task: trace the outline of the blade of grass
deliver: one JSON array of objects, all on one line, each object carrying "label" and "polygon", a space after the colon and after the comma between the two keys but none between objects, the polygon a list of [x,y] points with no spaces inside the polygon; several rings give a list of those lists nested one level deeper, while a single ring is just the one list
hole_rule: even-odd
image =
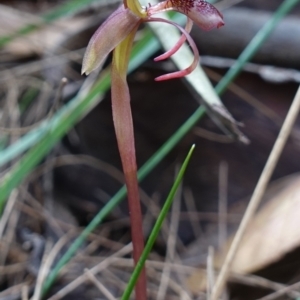
[{"label": "blade of grass", "polygon": [[[33,147],[21,161],[1,180],[0,189],[0,212],[2,211],[6,200],[12,189],[19,184],[22,179],[29,173],[71,127],[83,117],[98,103],[100,98],[110,88],[110,77],[106,73],[98,82],[88,95],[83,99],[76,97],[62,108],[51,120],[47,120],[36,129],[26,135],[10,147],[0,152],[0,167],[27,149]],[[146,29],[141,40],[135,45],[132,51],[130,64],[128,70],[130,72],[136,68],[150,56],[159,48],[159,44],[157,40],[153,38],[153,35],[149,29]]]},{"label": "blade of grass", "polygon": [[264,195],[272,175],[287,141],[299,113],[300,107],[300,87],[299,87],[284,122],[263,170],[250,200],[245,213],[228,251],[214,287],[213,288],[210,300],[218,300],[227,281],[232,264],[245,233],[248,228],[253,217]]},{"label": "blade of grass", "polygon": [[60,18],[65,16],[74,14],[86,7],[97,1],[98,0],[87,0],[83,1],[73,0],[62,4],[55,8],[51,11],[41,16],[41,21],[37,24],[29,24],[21,28],[12,34],[0,37],[0,49],[6,45],[10,42],[17,38],[17,37],[26,35],[36,30],[45,24],[50,23]]},{"label": "blade of grass", "polygon": [[[61,109],[57,113],[54,117],[49,120],[44,121],[40,126],[34,129],[25,135],[12,145],[4,150],[0,151],[0,167],[7,163],[15,158],[23,152],[29,149],[40,141],[47,133],[56,124],[61,123],[60,118],[63,118],[64,116],[71,115],[73,110],[75,110],[77,106],[79,106],[82,101],[92,101],[91,98],[83,100],[76,97],[72,100]],[[144,29],[139,41],[134,47],[132,52],[131,59],[128,69],[130,73],[145,61],[159,49],[159,43],[153,36],[153,35],[149,29]],[[110,83],[97,90],[100,95],[107,92],[110,86]],[[86,107],[87,111],[83,112],[84,116],[90,108],[91,109],[92,105]],[[98,85],[102,85],[100,81]],[[97,96],[95,92],[95,97]]]},{"label": "blade of grass", "polygon": [[[222,102],[219,96],[214,89],[212,84],[200,64],[198,64],[191,74],[188,75],[184,78],[187,83],[198,96],[196,98],[200,104],[204,103],[211,118],[222,131],[228,135],[231,135],[237,137],[239,141],[248,144],[249,142],[248,138],[237,128],[237,123],[225,107]],[[176,28],[167,24],[163,24],[154,22],[149,24],[151,28],[160,41],[164,49],[167,50],[172,48],[180,38],[180,34]],[[180,50],[170,57],[178,68],[182,70],[194,60],[194,54],[186,42],[180,48]],[[177,18],[176,22],[183,24],[186,22],[185,16],[181,14],[176,14]],[[174,14],[166,13],[161,13],[163,19],[167,19],[172,20]],[[155,3],[158,3],[158,0],[151,0]]]},{"label": "blade of grass", "polygon": [[[75,14],[86,7],[96,2],[101,2],[101,0],[84,0],[86,1],[71,0],[60,5],[49,12],[41,16],[41,22],[38,24],[29,24],[21,28],[12,34],[0,37],[0,49],[18,37],[26,35],[36,30],[45,24],[50,23],[63,17]],[[208,2],[214,3],[217,1],[212,0]],[[107,2],[106,0],[102,2]],[[113,1],[116,2],[118,1]]]},{"label": "blade of grass", "polygon": [[46,132],[42,140],[38,144],[28,151],[28,153],[1,179],[0,192],[0,212],[2,212],[6,199],[11,192],[40,161],[79,119],[83,117],[89,110],[97,104],[99,97],[110,87],[110,77],[106,74],[102,79],[91,91],[86,97],[77,101],[75,106],[73,106],[63,114],[60,114],[58,122],[53,122]]},{"label": "blade of grass", "polygon": [[[242,53],[236,62],[225,75],[216,87],[215,89],[218,95],[222,95],[230,83],[238,76],[246,62],[248,62],[255,54],[259,48],[272,32],[278,23],[300,0],[286,0],[276,12],[270,20],[256,35]],[[39,141],[45,134],[49,128],[47,127],[52,126],[52,121],[59,122],[56,118],[47,122],[43,123],[40,127],[30,132],[22,138],[18,140],[15,144],[8,148],[7,148],[0,152],[0,166],[4,166],[3,165],[31,147]],[[160,48],[159,43],[157,40],[149,30],[144,33],[144,37],[136,44],[136,49],[141,50],[136,52],[137,59],[128,67],[132,70],[138,66],[138,64],[145,60],[155,53]],[[69,105],[77,105],[71,101]],[[68,106],[65,107],[67,110]]]},{"label": "blade of grass", "polygon": [[285,0],[279,7],[273,15],[272,17],[264,26],[254,37],[241,54],[236,61],[222,79],[218,84],[215,89],[218,94],[221,95],[224,93],[228,86],[239,74],[242,70],[244,65],[252,58],[273,31],[282,18],[292,10],[300,1],[298,0]]},{"label": "blade of grass", "polygon": [[162,208],[153,228],[151,232],[142,254],[137,264],[134,269],[126,288],[122,296],[121,300],[128,300],[140,275],[146,261],[151,251],[159,233],[163,223],[169,211],[178,188],[182,180],[187,167],[190,160],[195,147],[195,145],[193,145],[190,150],[181,167],[173,185],[167,198]]},{"label": "blade of grass", "polygon": [[[34,129],[25,135],[12,145],[4,150],[0,151],[0,167],[7,163],[15,158],[23,152],[29,149],[40,141],[54,125],[61,122],[60,119],[67,115],[71,115],[73,110],[75,110],[77,106],[81,105],[81,101],[93,101],[90,99],[82,100],[76,97],[67,104],[52,118],[44,122],[38,127]],[[160,46],[158,40],[154,37],[152,32],[146,27],[141,34],[141,38],[135,45],[132,51],[131,59],[128,70],[130,73],[145,61],[152,55],[159,50]],[[106,93],[110,86],[110,84],[103,88],[98,91],[101,94]],[[84,116],[90,108],[91,109],[92,105],[86,107],[87,111],[83,112]]]},{"label": "blade of grass", "polygon": [[[48,131],[55,123],[60,122],[59,120],[63,115],[68,114],[79,104],[80,100],[76,97],[72,100],[66,105],[51,119],[41,123],[41,125],[35,129],[32,130],[21,138],[19,140],[9,147],[0,151],[0,167],[12,160],[25,151],[29,149],[40,141],[45,135]],[[132,52],[131,60],[129,66],[128,71],[131,72],[135,69],[160,49],[160,44],[158,40],[149,28],[145,28],[141,34],[141,38],[135,45]],[[184,22],[184,18],[182,19],[180,14],[173,15],[172,20],[176,22]],[[102,90],[103,93],[108,90]]]},{"label": "blade of grass", "polygon": [[[200,64],[199,64],[192,73],[184,77],[184,78],[193,88],[199,96],[203,98],[206,103],[210,106],[217,105],[223,105],[219,97],[216,93],[210,81],[203,70]],[[156,22],[152,22],[154,23],[149,23],[149,25],[159,40],[162,46],[166,50],[171,49],[176,43],[180,38],[181,34],[175,27],[168,24],[164,24]],[[191,49],[187,43],[185,43],[181,46],[179,51],[170,57],[176,66],[181,70],[187,67],[194,59],[194,55]],[[186,21],[186,17],[182,14],[178,14],[163,12],[165,13],[160,13],[163,19],[168,19],[172,22],[176,16],[176,23],[184,25]],[[160,1],[157,0],[152,0],[153,3],[156,4]]]},{"label": "blade of grass", "polygon": [[[70,260],[84,242],[87,237],[126,196],[126,188],[124,185],[105,206],[99,212],[77,238],[58,262],[55,266],[52,271],[49,275],[44,285],[44,295],[50,288],[56,279],[57,276],[60,271]],[[186,134],[190,128],[192,128],[205,112],[205,110],[203,107],[199,107],[196,111],[176,132],[151,158],[140,169],[138,173],[138,180],[142,181],[162,160]]]}]

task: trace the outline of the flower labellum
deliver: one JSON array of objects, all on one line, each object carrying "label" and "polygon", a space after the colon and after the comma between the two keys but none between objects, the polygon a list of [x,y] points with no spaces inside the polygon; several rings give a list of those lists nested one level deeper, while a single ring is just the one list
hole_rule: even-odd
[{"label": "flower labellum", "polygon": [[208,31],[215,28],[221,28],[224,24],[223,17],[221,13],[212,5],[203,0],[169,0],[158,3],[157,5],[153,6],[148,9],[148,14],[152,15],[152,14],[170,10],[176,11],[184,14],[194,22],[202,29]]}]

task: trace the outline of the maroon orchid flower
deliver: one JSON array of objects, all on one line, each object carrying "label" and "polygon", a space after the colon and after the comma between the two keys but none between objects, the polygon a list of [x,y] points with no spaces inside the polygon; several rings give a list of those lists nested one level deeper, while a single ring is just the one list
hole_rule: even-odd
[{"label": "maroon orchid flower", "polygon": [[[124,0],[122,5],[114,12],[107,19],[94,34],[90,41],[85,54],[83,62],[82,73],[88,74],[97,68],[101,67],[110,52],[113,51],[111,92],[112,96],[112,103],[113,119],[127,188],[132,230],[132,237],[134,248],[133,254],[135,262],[137,262],[143,250],[144,245],[143,242],[142,221],[137,178],[137,170],[132,119],[130,103],[130,95],[126,79],[128,63],[131,50],[135,35],[140,24],[144,22],[161,22],[170,24],[181,30],[182,36],[173,48],[155,59],[157,61],[166,59],[173,55],[183,44],[187,40],[191,47],[194,54],[194,59],[191,65],[185,69],[158,77],[157,81],[183,77],[191,73],[196,67],[199,61],[199,54],[196,46],[189,33],[194,22],[204,30],[210,30],[214,28],[218,28],[224,25],[223,18],[220,12],[212,5],[203,0],[166,0],[152,6],[142,7],[138,0]],[[170,10],[179,12],[187,15],[187,23],[185,29],[181,27],[176,23],[166,19],[154,17],[155,14]],[[145,294],[146,288],[145,272],[143,273],[137,285],[136,292],[136,298],[140,300],[147,298]]]}]

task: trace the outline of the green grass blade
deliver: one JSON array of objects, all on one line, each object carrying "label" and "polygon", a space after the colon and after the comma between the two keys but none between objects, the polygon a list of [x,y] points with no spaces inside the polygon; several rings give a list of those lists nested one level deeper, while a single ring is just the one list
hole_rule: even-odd
[{"label": "green grass blade", "polygon": [[216,91],[219,95],[223,94],[229,85],[239,74],[242,70],[243,66],[249,61],[250,61],[255,54],[270,35],[273,31],[282,18],[292,10],[300,1],[298,0],[285,0],[280,6],[270,19],[264,26],[254,37],[241,54],[234,64],[221,80],[216,87]]},{"label": "green grass blade", "polygon": [[127,286],[122,296],[121,300],[128,300],[132,292],[141,272],[148,257],[151,251],[159,233],[161,229],[163,223],[169,211],[178,188],[182,180],[192,154],[194,150],[195,146],[193,145],[188,154],[178,174],[169,194],[166,200],[151,232],[142,254],[136,266],[135,267]]},{"label": "green grass blade", "polygon": [[[232,81],[236,78],[242,69],[246,62],[248,62],[255,54],[264,41],[267,39],[278,23],[300,0],[285,0],[267,24],[261,29],[250,43],[245,49],[236,62],[226,74],[216,87],[217,94],[221,95]],[[34,145],[43,137],[51,124],[51,122],[45,122],[38,128],[30,132],[13,145],[10,147],[0,152],[0,166],[2,166]],[[138,60],[135,60],[134,64],[129,65],[131,70],[137,67],[139,63],[154,54],[160,47],[159,43],[152,33],[148,30],[145,34],[144,38],[137,43],[136,49],[140,49],[140,52],[137,51]]]},{"label": "green grass blade", "polygon": [[[75,108],[80,104],[81,100],[76,97],[63,107],[52,119],[44,121],[38,128],[34,129],[25,135],[12,145],[4,150],[0,151],[0,167],[12,160],[25,151],[29,149],[39,142],[55,124],[60,122],[60,118],[61,118],[65,115],[70,115]],[[146,27],[141,35],[141,39],[137,42],[133,48],[132,52],[131,59],[129,66],[128,71],[131,72],[144,62],[156,52],[160,49],[160,45],[157,39],[154,37],[152,32]],[[106,89],[100,92],[106,92],[109,87]]]},{"label": "green grass blade", "polygon": [[[0,37],[0,49],[6,45],[17,37],[26,35],[36,30],[45,24],[50,23],[62,17],[74,14],[97,1],[98,2],[102,0],[84,0],[80,1],[76,0],[72,0],[62,4],[55,8],[51,11],[41,16],[41,22],[38,24],[29,24],[21,28],[12,34]],[[208,2],[214,3],[217,1],[212,0]]]},{"label": "green grass blade", "polygon": [[81,10],[97,1],[97,2],[101,2],[98,0],[87,0],[81,1],[75,0],[71,0],[60,5],[51,11],[45,14],[44,14],[43,18],[46,23],[52,22],[58,19],[66,16],[75,14]]},{"label": "green grass blade", "polygon": [[[71,115],[73,110],[78,106],[82,100],[76,97],[63,107],[52,119],[44,121],[38,128],[34,129],[25,135],[12,145],[4,150],[0,151],[0,167],[12,160],[25,151],[29,149],[39,142],[47,133],[57,123],[61,123],[60,119],[67,115]],[[132,52],[131,59],[128,70],[131,72],[144,62],[160,48],[159,42],[153,37],[153,35],[149,29],[144,29],[141,39],[134,47]],[[107,91],[110,85],[106,85],[106,88],[98,92],[103,93]]]},{"label": "green grass blade", "polygon": [[[202,68],[200,64],[198,64],[191,74],[184,77],[185,80],[193,89],[199,96],[211,109],[213,111],[215,106],[224,107],[219,97],[215,91],[211,82]],[[170,24],[163,24],[158,22],[154,22],[148,24],[154,32],[158,39],[159,39],[162,46],[166,51],[172,48],[180,38],[181,34],[175,26],[170,26]],[[184,43],[176,53],[170,57],[179,70],[185,69],[192,62],[194,58],[194,54],[188,44]],[[176,24],[177,23],[183,26],[186,22],[186,16],[182,14],[172,14],[165,12],[160,14],[163,19],[172,21],[176,20]],[[157,0],[153,0],[156,5],[159,1]],[[232,120],[233,119],[230,115],[229,119]]]},{"label": "green grass blade", "polygon": [[[75,98],[62,108],[60,112],[50,120],[44,121],[38,128],[34,129],[25,135],[12,145],[9,147],[0,151],[0,167],[12,160],[25,151],[29,149],[40,141],[45,135],[49,129],[54,123],[59,122],[60,115],[66,114],[74,108],[78,103],[78,98]],[[132,58],[129,65],[128,71],[131,72],[144,62],[156,52],[161,48],[160,44],[157,38],[153,34],[151,30],[146,27],[143,31],[141,39],[136,43],[133,49],[132,54]],[[172,19],[177,22],[184,22],[185,18],[178,14],[173,14]]]},{"label": "green grass blade", "polygon": [[82,9],[87,6],[98,0],[87,0],[83,1],[73,0],[65,3],[61,5],[49,12],[41,16],[41,22],[37,24],[29,24],[21,28],[12,34],[0,37],[0,48],[3,47],[17,37],[26,35],[36,30],[46,23],[49,23],[67,15],[74,14]]},{"label": "green grass blade", "polygon": [[[70,260],[84,242],[87,237],[107,216],[125,197],[127,192],[124,185],[105,206],[99,212],[69,248],[53,269],[50,274],[47,278],[44,284],[44,294],[48,291],[56,279],[59,272]],[[203,107],[199,107],[196,111],[176,132],[140,169],[138,173],[138,180],[141,181],[157,166],[174,147],[177,144],[205,113],[205,109]]]},{"label": "green grass blade", "polygon": [[53,147],[74,125],[82,117],[97,104],[100,96],[102,94],[110,87],[110,78],[107,74],[91,91],[84,99],[76,99],[76,105],[68,106],[69,110],[63,110],[63,113],[59,113],[59,118],[55,119],[51,124],[47,129],[43,137],[39,143],[31,149],[28,152],[4,177],[1,181],[0,190],[0,212],[2,212],[6,200],[10,193],[41,160]]}]

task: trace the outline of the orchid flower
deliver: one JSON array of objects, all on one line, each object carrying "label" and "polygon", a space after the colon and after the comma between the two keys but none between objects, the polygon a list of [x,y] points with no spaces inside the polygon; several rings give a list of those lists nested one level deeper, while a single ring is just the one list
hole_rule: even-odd
[{"label": "orchid flower", "polygon": [[[131,226],[133,246],[133,253],[134,261],[137,262],[143,250],[142,218],[139,197],[133,127],[130,103],[130,96],[126,78],[129,59],[131,50],[135,35],[140,24],[144,22],[161,22],[171,24],[180,30],[182,35],[174,47],[154,60],[158,61],[169,58],[181,47],[186,40],[188,41],[194,54],[194,59],[190,66],[183,70],[160,76],[156,79],[157,81],[175,78],[179,78],[190,74],[196,67],[199,61],[199,54],[196,46],[189,33],[194,22],[204,30],[210,30],[214,28],[218,28],[224,25],[223,18],[220,12],[212,5],[203,0],[168,0],[160,2],[152,6],[142,7],[138,0],[123,0],[123,4],[107,18],[107,20],[100,26],[91,39],[87,48],[83,61],[82,73],[87,75],[97,68],[101,67],[104,62],[111,51],[113,51],[113,55],[111,75],[112,80],[111,85],[112,107],[114,125],[126,183],[131,221]],[[187,17],[187,23],[185,28],[180,27],[177,23],[158,17],[154,17],[155,14],[172,10],[185,14]],[[146,295],[141,290],[146,291],[145,277],[145,273],[143,273],[137,285],[136,292],[136,298],[140,300],[146,299]]]}]

